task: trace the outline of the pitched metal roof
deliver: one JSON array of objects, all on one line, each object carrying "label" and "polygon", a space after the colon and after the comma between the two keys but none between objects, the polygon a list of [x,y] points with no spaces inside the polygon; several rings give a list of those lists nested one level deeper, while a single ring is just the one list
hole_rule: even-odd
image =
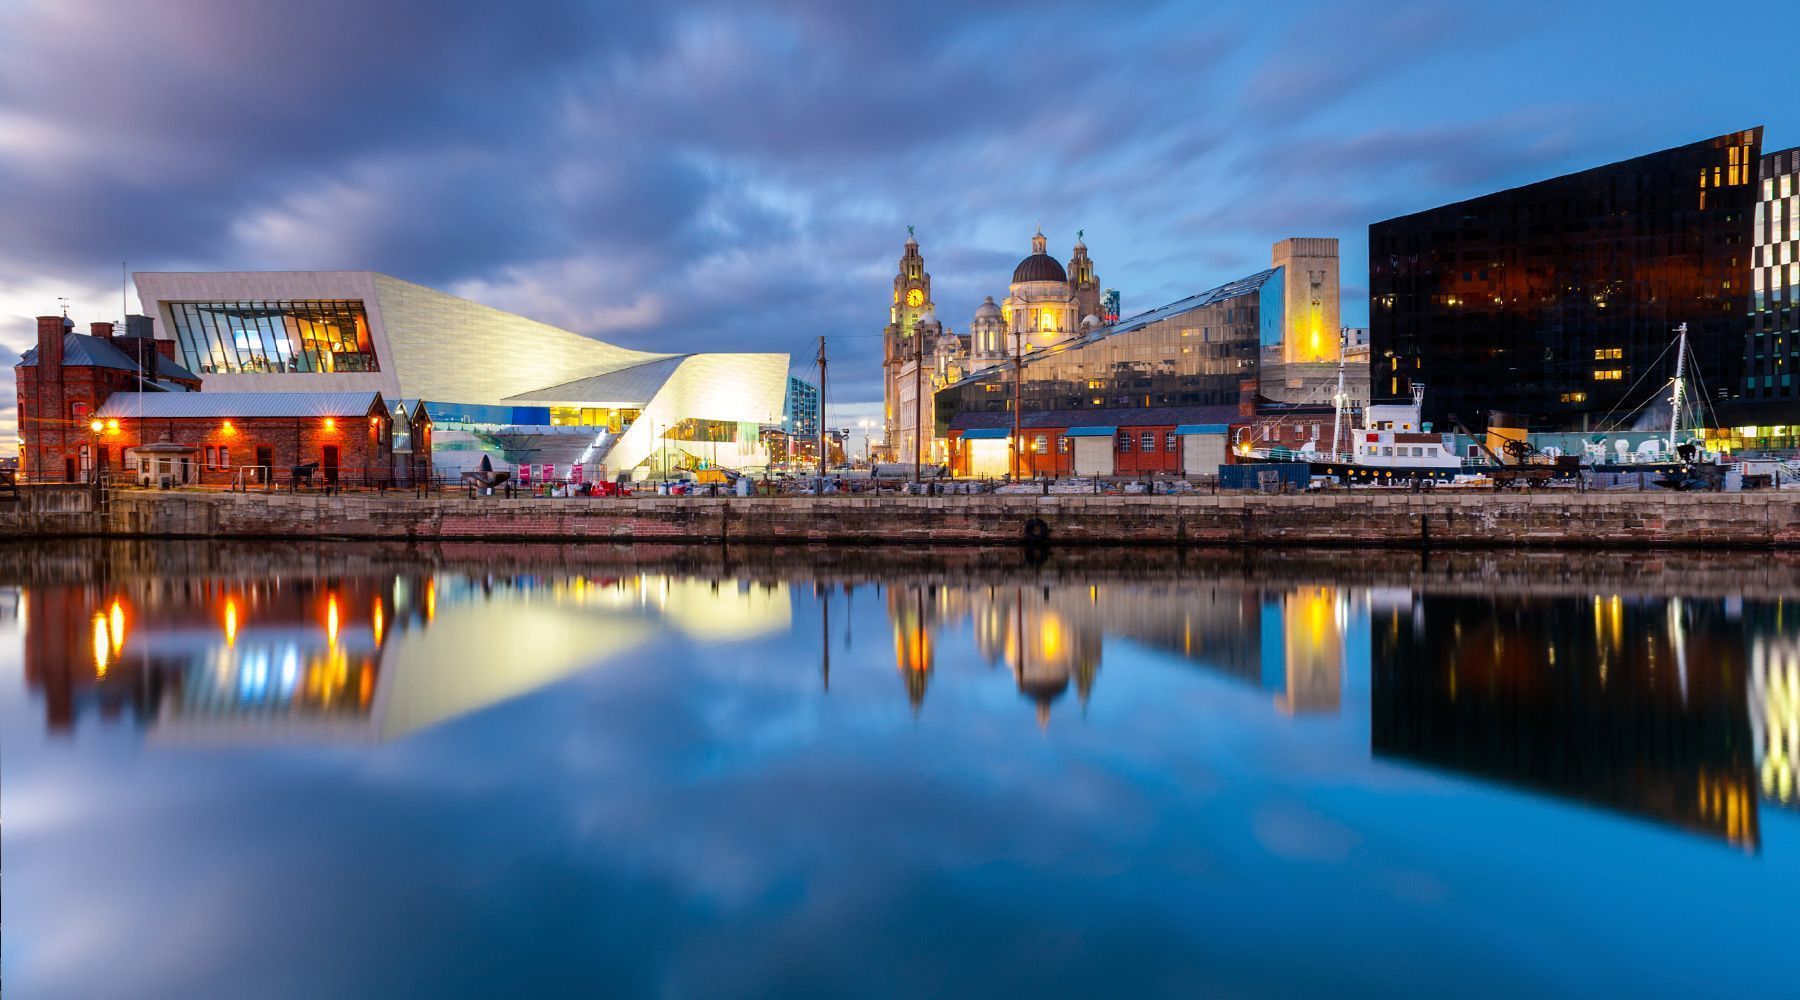
[{"label": "pitched metal roof", "polygon": [[116,393],[109,397],[96,413],[98,417],[160,419],[193,418],[279,418],[362,417],[379,405],[386,409],[378,392],[202,392],[177,393]]},{"label": "pitched metal roof", "polygon": [[507,397],[507,402],[616,403],[648,403],[689,355],[673,355],[560,384]]}]

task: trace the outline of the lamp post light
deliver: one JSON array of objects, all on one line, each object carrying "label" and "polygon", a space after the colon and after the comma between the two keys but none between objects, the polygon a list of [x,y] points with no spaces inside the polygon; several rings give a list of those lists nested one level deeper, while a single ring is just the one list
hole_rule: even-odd
[{"label": "lamp post light", "polygon": [[93,436],[93,443],[90,449],[89,460],[90,465],[89,469],[90,481],[98,484],[100,473],[99,460],[101,436],[105,428],[104,422],[100,418],[95,418],[90,422],[89,427]]},{"label": "lamp post light", "polygon": [[1023,445],[1021,434],[1022,414],[1022,379],[1023,355],[1033,347],[1027,340],[1025,330],[1017,330],[1013,332],[1014,362],[1014,380],[1012,454],[1012,478],[1016,483],[1020,478],[1020,462]]}]

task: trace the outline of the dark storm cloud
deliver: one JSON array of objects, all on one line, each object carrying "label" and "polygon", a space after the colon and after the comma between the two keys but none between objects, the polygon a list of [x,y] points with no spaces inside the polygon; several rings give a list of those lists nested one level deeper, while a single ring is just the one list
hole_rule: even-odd
[{"label": "dark storm cloud", "polygon": [[[1364,226],[1371,220],[1766,119],[1775,111],[1724,91],[1708,99],[1655,71],[1653,59],[1590,49],[1589,41],[1622,11],[1528,3],[1494,11],[1457,5],[1350,0],[1292,4],[1277,17],[1258,4],[1004,2],[859,5],[820,0],[662,4],[534,3],[516,10],[470,0],[248,4],[223,0],[23,0],[0,13],[0,343],[16,350],[31,338],[27,318],[68,294],[86,311],[116,309],[118,261],[139,269],[374,268],[637,347],[788,350],[836,335],[833,399],[847,402],[879,396],[878,338],[905,224],[918,225],[943,320],[960,329],[984,294],[999,295],[1035,224],[1063,257],[1082,227],[1104,283],[1122,289],[1131,312],[1265,267],[1269,242],[1295,234],[1343,239],[1346,289],[1359,287]],[[1666,40],[1730,47],[1691,25]],[[1360,322],[1364,304],[1346,299],[1345,319]],[[1634,24],[1656,15],[1634,4]]]}]

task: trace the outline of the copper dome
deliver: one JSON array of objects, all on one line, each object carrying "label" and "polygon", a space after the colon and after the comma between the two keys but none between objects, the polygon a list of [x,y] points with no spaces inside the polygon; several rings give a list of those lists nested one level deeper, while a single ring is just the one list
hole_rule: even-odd
[{"label": "copper dome", "polygon": [[1046,253],[1035,253],[1023,259],[1017,266],[1012,279],[1013,283],[1040,281],[1068,282],[1064,266]]}]

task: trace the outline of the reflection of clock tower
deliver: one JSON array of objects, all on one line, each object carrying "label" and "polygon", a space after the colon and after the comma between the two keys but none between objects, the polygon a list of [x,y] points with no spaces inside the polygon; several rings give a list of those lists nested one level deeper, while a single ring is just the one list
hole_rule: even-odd
[{"label": "reflection of clock tower", "polygon": [[[917,351],[933,353],[935,336],[942,329],[936,321],[930,286],[931,278],[925,270],[918,243],[909,226],[909,233],[894,281],[890,320],[884,332],[884,440],[891,456],[896,455],[904,437],[910,434],[913,419],[902,420],[900,410],[902,369],[909,373]],[[915,341],[921,319],[925,324],[924,337]],[[911,385],[906,387],[906,399],[911,400]]]}]

